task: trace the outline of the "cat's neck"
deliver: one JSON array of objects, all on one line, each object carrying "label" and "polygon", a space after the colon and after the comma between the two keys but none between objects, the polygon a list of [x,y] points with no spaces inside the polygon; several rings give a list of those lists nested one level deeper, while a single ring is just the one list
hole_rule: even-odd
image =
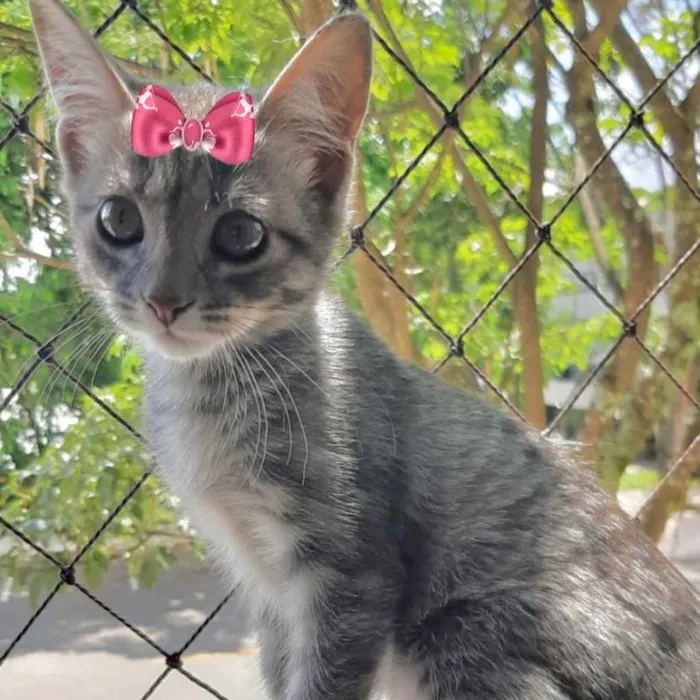
[{"label": "cat's neck", "polygon": [[[230,474],[231,464],[238,464],[244,476],[251,461],[257,464],[256,473],[281,482],[320,478],[324,468],[313,460],[312,443],[315,439],[326,445],[327,437],[321,439],[330,415],[338,426],[345,425],[350,409],[343,379],[350,335],[343,326],[352,323],[351,316],[341,308],[328,312],[321,301],[294,325],[255,344],[226,346],[203,362],[177,362],[146,353],[145,360],[146,375],[145,408],[149,436],[174,489],[179,493],[196,483],[200,486],[214,483],[220,474]],[[201,458],[183,463],[180,453],[184,443],[188,452],[198,450]],[[192,465],[206,463],[209,467],[193,469]],[[337,443],[341,436],[336,428],[334,439]]]}]

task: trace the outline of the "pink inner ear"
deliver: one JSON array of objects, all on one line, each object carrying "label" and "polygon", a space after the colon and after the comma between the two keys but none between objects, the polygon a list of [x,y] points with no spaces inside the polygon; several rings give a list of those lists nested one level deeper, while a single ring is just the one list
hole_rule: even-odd
[{"label": "pink inner ear", "polygon": [[317,189],[325,196],[330,198],[336,195],[339,189],[347,179],[352,162],[352,146],[348,145],[346,153],[319,153],[317,160],[317,166],[318,180]]}]

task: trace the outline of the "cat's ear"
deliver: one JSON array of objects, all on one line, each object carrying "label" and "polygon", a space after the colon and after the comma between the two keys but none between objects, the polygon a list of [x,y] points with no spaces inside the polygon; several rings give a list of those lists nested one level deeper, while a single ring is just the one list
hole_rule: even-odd
[{"label": "cat's ear", "polygon": [[259,124],[275,133],[281,132],[290,138],[298,151],[295,155],[302,159],[301,166],[310,165],[313,169],[315,184],[332,197],[347,178],[351,167],[354,142],[364,118],[368,102],[371,77],[372,38],[369,24],[363,16],[353,13],[339,16],[321,27],[304,45],[286,67],[264,97],[257,116]]},{"label": "cat's ear", "polygon": [[100,142],[109,124],[119,120],[134,107],[134,99],[126,83],[113,68],[92,37],[81,28],[65,8],[56,0],[29,0],[33,24],[42,61],[50,88],[58,108],[59,116],[57,140],[64,164],[72,174],[79,174],[83,166]]}]

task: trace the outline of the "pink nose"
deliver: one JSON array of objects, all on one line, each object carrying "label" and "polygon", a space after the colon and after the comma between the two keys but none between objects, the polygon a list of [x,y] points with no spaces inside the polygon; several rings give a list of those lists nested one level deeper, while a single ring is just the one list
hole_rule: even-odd
[{"label": "pink nose", "polygon": [[168,326],[172,324],[178,317],[194,304],[194,301],[184,303],[180,300],[163,299],[153,298],[145,298],[146,302],[163,325]]}]

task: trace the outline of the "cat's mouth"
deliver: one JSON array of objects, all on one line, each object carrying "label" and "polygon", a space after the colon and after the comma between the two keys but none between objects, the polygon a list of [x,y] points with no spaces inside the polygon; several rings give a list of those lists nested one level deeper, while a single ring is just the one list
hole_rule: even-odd
[{"label": "cat's mouth", "polygon": [[184,360],[200,358],[212,354],[223,342],[223,338],[210,333],[199,333],[195,335],[187,334],[177,329],[163,327],[149,334],[150,343],[156,351],[170,359]]},{"label": "cat's mouth", "polygon": [[113,298],[108,298],[108,307],[114,320],[123,328],[137,346],[168,359],[185,361],[205,357],[213,353],[223,344],[225,339],[219,333],[203,328],[195,317],[179,319],[174,323],[164,324],[144,308],[116,302]]},{"label": "cat's mouth", "polygon": [[140,307],[125,306],[110,299],[109,307],[115,320],[127,331],[137,345],[148,351],[168,359],[184,361],[207,358],[228,344],[235,344],[249,340],[258,334],[266,317],[261,313],[257,318],[249,317],[232,321],[227,317],[224,322],[214,323],[203,323],[196,313],[187,313],[173,323],[164,323],[144,306]]}]

